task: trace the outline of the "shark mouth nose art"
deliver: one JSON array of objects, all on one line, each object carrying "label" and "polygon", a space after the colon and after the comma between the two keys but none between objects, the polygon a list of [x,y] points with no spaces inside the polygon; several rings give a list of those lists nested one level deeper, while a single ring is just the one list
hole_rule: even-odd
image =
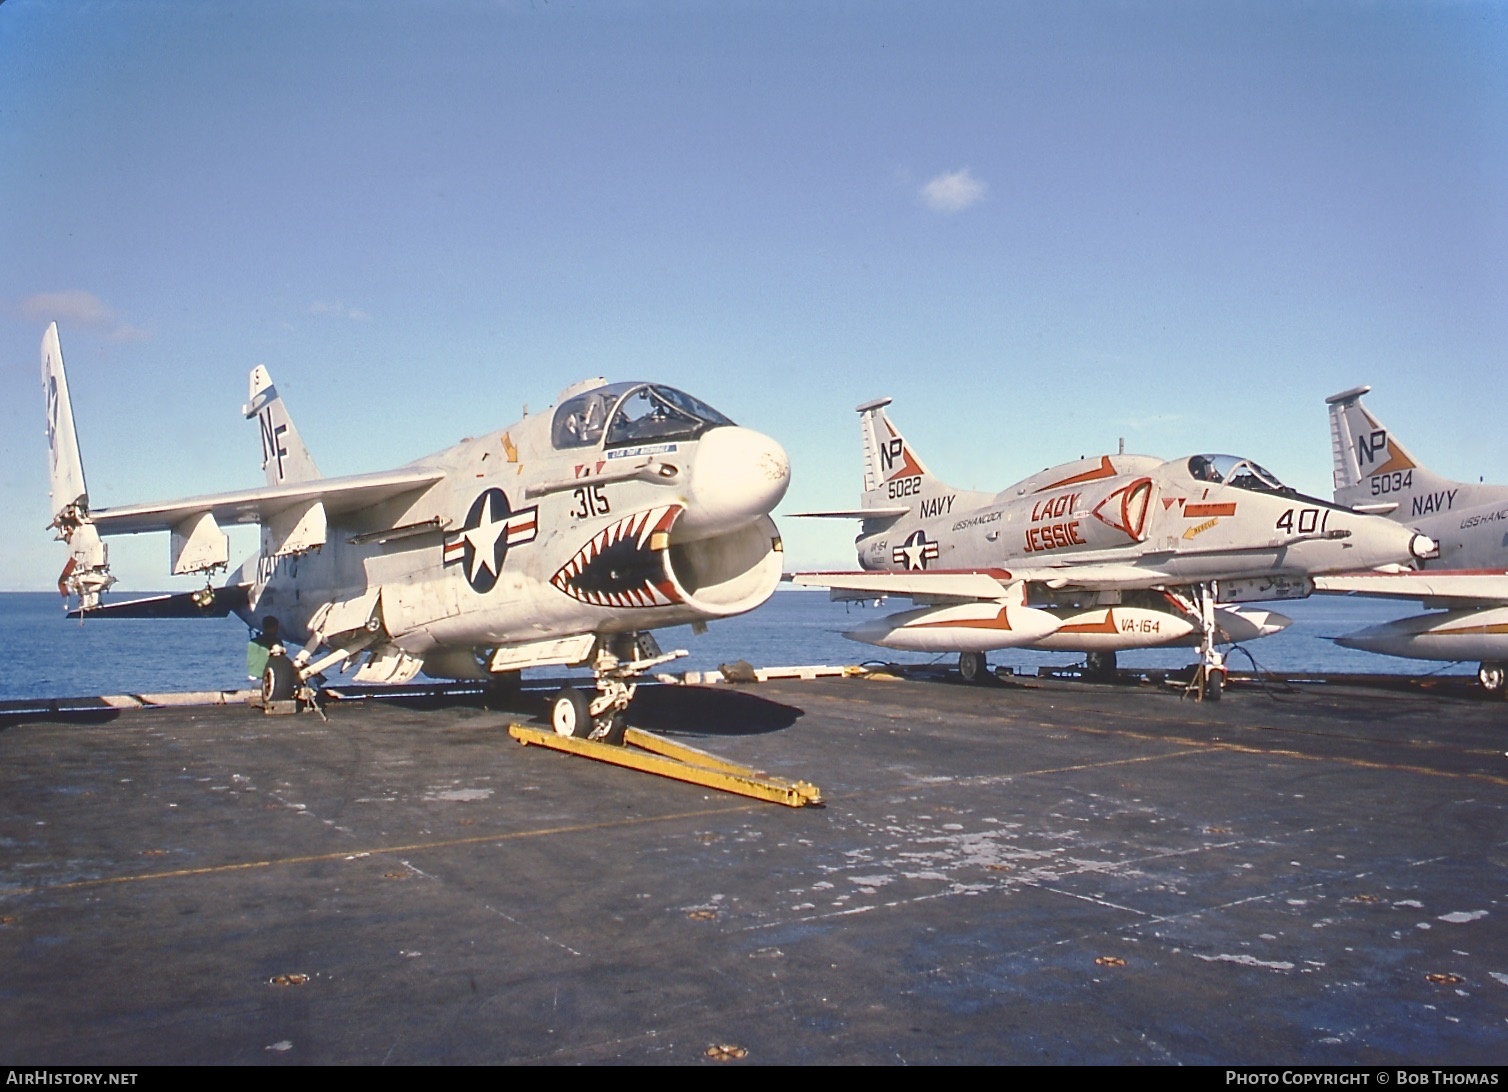
[{"label": "shark mouth nose art", "polygon": [[549,579],[552,586],[578,600],[595,606],[629,608],[666,606],[683,602],[683,596],[670,575],[667,560],[669,529],[683,509],[673,504],[625,516],[608,526],[583,545],[572,558]]}]

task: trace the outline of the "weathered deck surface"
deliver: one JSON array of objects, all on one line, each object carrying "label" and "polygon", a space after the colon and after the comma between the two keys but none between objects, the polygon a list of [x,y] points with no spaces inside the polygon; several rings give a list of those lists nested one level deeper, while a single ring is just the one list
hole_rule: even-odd
[{"label": "weathered deck surface", "polygon": [[1201,707],[1149,688],[1048,682],[975,688],[947,682],[815,681],[641,692],[638,723],[823,788],[826,808],[797,810],[755,803],[512,743],[505,724],[543,712],[538,696],[510,713],[463,701],[340,703],[318,717],[266,717],[238,708],[170,709],[0,721],[0,1050],[10,1064],[558,1062],[698,1063],[726,1046],[749,1062],[1500,1063],[1508,1059],[1508,708],[1463,689],[1432,695],[1330,687],[1272,696],[1248,688]]}]

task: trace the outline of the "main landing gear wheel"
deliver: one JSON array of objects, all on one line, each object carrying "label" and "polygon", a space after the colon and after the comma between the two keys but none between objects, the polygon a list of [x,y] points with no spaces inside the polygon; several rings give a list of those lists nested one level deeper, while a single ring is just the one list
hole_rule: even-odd
[{"label": "main landing gear wheel", "polygon": [[275,655],[268,658],[261,678],[261,693],[264,704],[269,703],[293,700],[298,686],[298,677],[296,669],[285,655]]},{"label": "main landing gear wheel", "polygon": [[1093,651],[1086,653],[1085,674],[1088,678],[1100,681],[1113,681],[1117,675],[1117,660],[1115,651]]},{"label": "main landing gear wheel", "polygon": [[592,722],[589,699],[582,692],[571,687],[564,687],[556,694],[551,707],[551,724],[557,734],[565,737],[586,738],[591,734]]},{"label": "main landing gear wheel", "polygon": [[1480,666],[1477,675],[1480,684],[1489,695],[1499,697],[1508,696],[1508,668],[1503,663],[1493,662],[1483,662]]},{"label": "main landing gear wheel", "polygon": [[958,667],[959,673],[965,683],[972,684],[982,684],[988,676],[988,668],[986,655],[981,652],[963,652],[959,654]]}]

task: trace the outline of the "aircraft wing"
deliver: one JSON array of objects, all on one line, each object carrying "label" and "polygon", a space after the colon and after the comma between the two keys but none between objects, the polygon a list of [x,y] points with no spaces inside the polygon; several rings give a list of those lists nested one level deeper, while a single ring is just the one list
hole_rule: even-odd
[{"label": "aircraft wing", "polygon": [[1426,570],[1391,573],[1367,572],[1314,577],[1316,591],[1325,594],[1347,594],[1373,597],[1407,599],[1442,607],[1469,606],[1508,602],[1508,572],[1497,570]]},{"label": "aircraft wing", "polygon": [[792,574],[791,582],[801,586],[827,587],[836,592],[856,593],[852,597],[897,596],[919,598],[934,602],[952,601],[967,602],[1003,599],[1008,589],[1023,583],[1039,583],[1051,588],[1126,589],[1147,588],[1179,583],[1168,574],[1128,564],[1109,562],[1057,567],[1037,567],[1018,569],[903,571],[816,572]]},{"label": "aircraft wing", "polygon": [[217,523],[262,523],[274,515],[303,503],[319,501],[329,516],[356,510],[429,486],[445,477],[445,471],[438,468],[418,468],[287,483],[163,502],[117,506],[91,511],[90,520],[100,535],[125,534],[169,530],[200,514],[209,513]]}]

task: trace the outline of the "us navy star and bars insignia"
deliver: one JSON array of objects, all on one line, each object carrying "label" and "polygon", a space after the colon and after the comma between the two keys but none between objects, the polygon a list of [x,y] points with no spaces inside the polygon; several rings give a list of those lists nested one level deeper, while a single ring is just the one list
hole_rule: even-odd
[{"label": "us navy star and bars insignia", "polygon": [[906,570],[925,570],[929,562],[939,557],[939,545],[937,541],[928,539],[924,531],[918,530],[906,539],[902,545],[895,547],[892,553],[892,563],[903,565]]},{"label": "us navy star and bars insignia", "polygon": [[514,512],[503,490],[490,488],[480,494],[472,504],[462,529],[448,536],[443,548],[443,560],[446,565],[462,563],[465,577],[474,591],[484,594],[492,590],[500,575],[510,548],[534,541],[538,534],[537,505]]}]

